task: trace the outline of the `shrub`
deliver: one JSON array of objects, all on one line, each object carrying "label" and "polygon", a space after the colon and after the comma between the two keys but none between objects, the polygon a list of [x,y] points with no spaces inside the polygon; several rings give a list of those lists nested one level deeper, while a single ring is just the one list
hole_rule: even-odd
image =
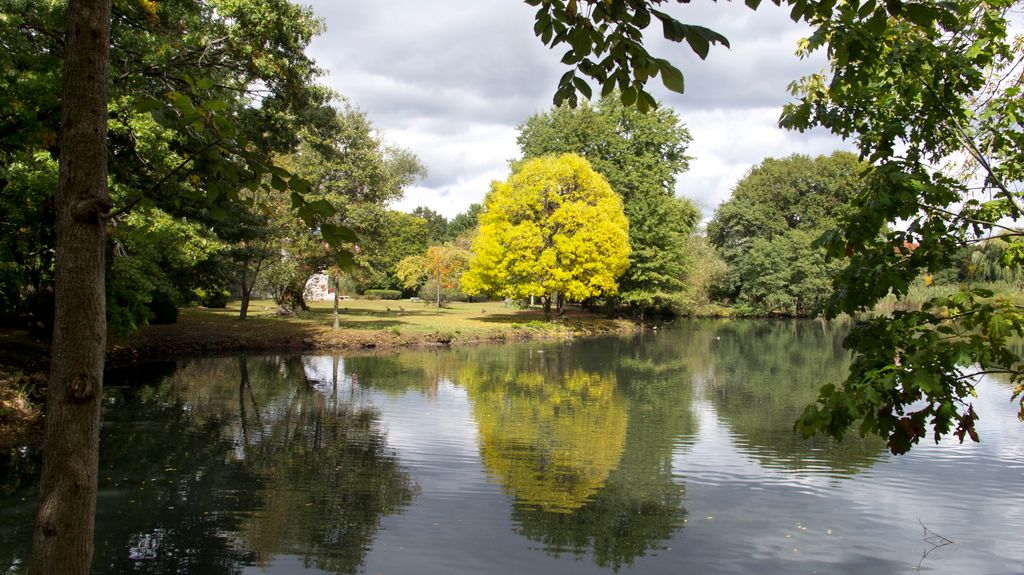
[{"label": "shrub", "polygon": [[196,288],[194,292],[200,306],[211,308],[223,308],[227,305],[230,295],[229,291],[223,290],[205,290],[201,288]]},{"label": "shrub", "polygon": [[151,301],[147,304],[151,315],[150,324],[172,324],[176,322],[178,318],[178,308],[172,296],[164,290],[157,290],[152,294]]},{"label": "shrub", "polygon": [[372,289],[364,291],[364,296],[368,299],[398,300],[402,298],[402,292],[397,290],[377,289]]}]

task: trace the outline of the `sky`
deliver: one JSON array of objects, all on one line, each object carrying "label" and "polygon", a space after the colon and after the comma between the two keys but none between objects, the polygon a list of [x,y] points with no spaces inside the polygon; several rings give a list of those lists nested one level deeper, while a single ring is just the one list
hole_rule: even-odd
[{"label": "sky", "polygon": [[[327,31],[312,42],[307,51],[327,73],[322,80],[367,115],[387,142],[413,151],[427,167],[430,175],[407,190],[404,198],[392,206],[407,212],[422,205],[451,218],[475,202],[481,202],[492,180],[508,179],[508,161],[519,157],[516,127],[529,117],[550,109],[559,78],[568,68],[558,62],[566,48],[547,49],[533,33],[534,9],[519,0],[299,0],[325,21]],[[791,100],[786,87],[791,81],[824,68],[824,56],[803,60],[794,55],[798,40],[809,35],[808,29],[789,20],[788,12],[766,1],[756,13],[739,2],[694,1],[681,4],[672,1],[662,7],[682,22],[706,26],[727,36],[732,48],[715,46],[703,62],[686,47],[663,40],[657,21],[649,29],[648,49],[656,56],[671,60],[686,77],[686,94],[669,93],[655,78],[652,92],[661,103],[674,109],[693,137],[687,154],[693,158],[688,171],[678,177],[676,194],[694,200],[708,219],[749,169],[767,157],[781,157],[796,153],[816,155],[854,147],[824,131],[788,132],[776,127],[782,105]]]}]

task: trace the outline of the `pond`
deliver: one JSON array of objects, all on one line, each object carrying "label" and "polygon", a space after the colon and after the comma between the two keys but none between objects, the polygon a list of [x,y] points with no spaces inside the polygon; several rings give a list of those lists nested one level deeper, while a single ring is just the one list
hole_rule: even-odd
[{"label": "pond", "polygon": [[[1014,502],[1024,487],[1024,425],[1016,420],[1008,384],[988,379],[979,385],[980,444],[921,444],[907,456],[891,457],[880,440],[849,437],[843,443],[800,439],[791,430],[792,422],[822,383],[841,379],[848,359],[841,346],[844,329],[817,322],[684,321],[671,328],[630,337],[417,351],[371,356],[258,356],[201,359],[145,366],[109,375],[105,398],[94,573],[651,573],[896,573],[1003,574],[1024,572],[1024,516]],[[37,462],[28,451],[5,462],[0,487],[0,572],[21,573],[29,548]]]}]

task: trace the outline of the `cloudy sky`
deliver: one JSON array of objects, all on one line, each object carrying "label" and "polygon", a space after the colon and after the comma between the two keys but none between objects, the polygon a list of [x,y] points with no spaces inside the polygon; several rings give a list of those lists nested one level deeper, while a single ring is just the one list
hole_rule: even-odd
[{"label": "cloudy sky", "polygon": [[[309,53],[328,73],[325,82],[367,113],[387,141],[414,151],[428,167],[430,174],[394,206],[408,211],[422,204],[450,218],[483,198],[491,180],[504,180],[508,177],[507,161],[518,156],[515,127],[531,115],[549,109],[559,77],[568,69],[558,62],[565,47],[551,52],[532,34],[534,9],[519,0],[300,0],[326,21],[327,31],[310,45]],[[654,96],[675,110],[693,135],[691,169],[678,179],[677,194],[693,199],[709,217],[747,170],[767,156],[779,157],[795,153],[817,154],[851,146],[825,133],[788,133],[776,127],[781,106],[788,101],[787,83],[822,67],[823,60],[799,60],[794,54],[797,40],[808,35],[807,29],[790,21],[787,12],[767,2],[755,14],[739,2],[694,1],[686,4],[671,3],[667,10],[683,22],[705,25],[729,37],[732,48],[713,47],[707,61],[701,61],[685,47],[660,40],[660,25],[652,25],[651,51],[676,63],[686,75],[687,92],[681,96],[662,89],[658,78]]]}]

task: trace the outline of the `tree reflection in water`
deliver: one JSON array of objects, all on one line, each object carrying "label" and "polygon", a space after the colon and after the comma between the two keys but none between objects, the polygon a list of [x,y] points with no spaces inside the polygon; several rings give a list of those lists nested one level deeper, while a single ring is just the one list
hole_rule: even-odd
[{"label": "tree reflection in water", "polygon": [[836,476],[848,476],[870,467],[885,455],[884,442],[874,437],[861,438],[854,432],[849,433],[841,443],[819,435],[806,440],[793,430],[793,424],[805,406],[814,402],[822,385],[843,381],[849,362],[849,353],[842,348],[842,341],[848,331],[848,324],[840,321],[737,320],[728,322],[683,322],[683,330],[690,333],[688,344],[683,349],[692,365],[699,366],[701,395],[713,405],[718,418],[736,435],[739,444],[767,467],[798,471],[817,470]]},{"label": "tree reflection in water", "polygon": [[103,438],[105,481],[101,482],[96,571],[116,573],[238,572],[246,565],[268,566],[280,555],[296,556],[304,565],[333,573],[357,573],[379,528],[381,517],[399,512],[413,497],[417,489],[386,442],[377,411],[365,405],[346,382],[316,382],[306,378],[301,358],[242,358],[187,363],[156,386],[112,388],[107,406],[130,404],[132,409],[111,409],[110,430]]},{"label": "tree reflection in water", "polygon": [[[689,388],[680,384],[682,363],[660,364],[657,350],[640,346],[635,341],[610,339],[590,342],[584,346],[550,346],[499,356],[492,354],[465,360],[456,378],[467,389],[479,428],[481,454],[484,464],[514,499],[513,516],[520,534],[543,543],[549,553],[591,554],[598,565],[618,569],[667,541],[684,524],[683,486],[673,478],[671,466],[674,437],[690,431]],[[656,372],[634,377],[645,368]]]}]

